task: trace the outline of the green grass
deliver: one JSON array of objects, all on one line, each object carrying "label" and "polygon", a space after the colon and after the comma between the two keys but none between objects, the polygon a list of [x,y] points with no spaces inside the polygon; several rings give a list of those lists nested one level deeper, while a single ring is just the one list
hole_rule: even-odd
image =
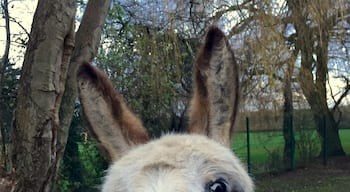
[{"label": "green grass", "polygon": [[[265,164],[269,159],[269,155],[279,153],[282,155],[284,145],[284,141],[282,131],[271,131],[267,132],[254,132],[250,133],[250,146],[251,160],[252,164]],[[236,133],[233,140],[233,150],[238,157],[243,161],[246,161],[247,157],[246,133]],[[314,151],[309,153],[314,153],[315,156],[318,155],[320,148],[320,141],[316,132],[311,130],[304,132],[305,138],[301,138],[299,140],[303,141],[305,145],[307,144],[311,149],[310,145],[314,145],[313,147]],[[339,133],[343,148],[347,154],[350,154],[350,129],[341,129]],[[296,149],[296,159],[299,159],[302,152]],[[302,137],[300,133],[296,133],[295,135],[297,142],[298,142],[298,137]]]},{"label": "green grass", "polygon": [[341,129],[340,132],[340,137],[342,144],[343,147],[345,151],[349,156],[350,154],[350,129]]},{"label": "green grass", "polygon": [[[298,168],[293,171],[285,172],[281,169],[278,170],[278,166],[282,164],[282,156],[284,144],[284,140],[282,135],[282,131],[276,131],[272,132],[254,132],[250,134],[251,156],[252,170],[256,185],[256,192],[282,192],[286,191],[301,192],[330,192],[334,191],[343,192],[350,191],[350,177],[348,169],[349,165],[342,169],[330,166],[331,163],[333,166],[344,165],[341,161],[340,163],[329,162],[326,169],[322,164],[322,160],[309,162],[302,169],[297,165]],[[315,130],[305,131],[302,135],[300,132],[295,134],[296,140],[302,141],[313,148],[313,153],[315,157],[318,155],[320,148],[320,140]],[[245,163],[247,158],[246,133],[235,133],[233,144],[233,149],[236,155]],[[343,148],[348,155],[350,155],[350,129],[341,129],[339,133]],[[279,173],[276,175],[271,175],[266,171],[272,171],[275,166]],[[297,163],[300,159],[300,150],[296,148],[296,157]],[[280,155],[275,159],[271,158],[276,154]]]}]

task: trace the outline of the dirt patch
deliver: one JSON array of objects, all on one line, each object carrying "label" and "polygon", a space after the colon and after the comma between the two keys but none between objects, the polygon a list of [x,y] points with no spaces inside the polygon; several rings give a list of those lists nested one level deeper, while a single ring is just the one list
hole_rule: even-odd
[{"label": "dirt patch", "polygon": [[328,160],[326,165],[323,165],[323,161],[319,159],[315,159],[315,160],[302,167],[300,167],[292,171],[288,171],[280,173],[263,175],[256,177],[257,191],[267,191],[271,192],[284,191],[318,191],[318,192],[335,190],[338,192],[349,191],[350,187],[350,157],[336,157]]},{"label": "dirt patch", "polygon": [[15,177],[14,173],[8,173],[10,174],[5,173],[5,170],[4,172],[1,166],[0,168],[0,191],[3,192],[10,192],[14,191],[15,181]]}]

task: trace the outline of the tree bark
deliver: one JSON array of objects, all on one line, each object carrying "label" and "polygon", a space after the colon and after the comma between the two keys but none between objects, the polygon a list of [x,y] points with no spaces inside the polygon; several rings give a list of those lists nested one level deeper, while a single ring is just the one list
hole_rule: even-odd
[{"label": "tree bark", "polygon": [[[76,76],[76,72],[78,68],[82,61],[91,62],[95,56],[99,45],[103,27],[109,8],[111,0],[90,0],[88,3],[85,11],[79,28],[76,34],[75,43],[75,47],[68,70],[67,81],[65,85],[65,91],[63,97],[62,105],[60,111],[61,121],[61,125],[65,126],[69,126],[71,122],[73,114],[75,104],[74,103],[77,96]],[[67,136],[66,134],[65,137],[59,140],[65,145]]]},{"label": "tree bark", "polygon": [[35,14],[23,65],[22,73],[18,89],[17,104],[12,141],[13,147],[12,155],[12,160],[16,176],[16,183],[15,191],[24,191],[28,192],[41,191],[52,191],[53,186],[62,152],[62,148],[57,145],[60,129],[69,129],[66,127],[60,127],[59,112],[62,97],[66,78],[66,69],[69,64],[70,58],[74,45],[74,26],[76,7],[76,0],[39,0]]}]

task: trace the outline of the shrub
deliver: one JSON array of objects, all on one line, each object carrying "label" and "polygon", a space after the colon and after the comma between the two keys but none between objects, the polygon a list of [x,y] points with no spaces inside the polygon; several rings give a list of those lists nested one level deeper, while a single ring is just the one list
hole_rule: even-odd
[{"label": "shrub", "polygon": [[303,163],[309,162],[312,158],[317,156],[319,152],[320,148],[320,140],[318,135],[315,131],[311,130],[300,130],[296,136],[296,152],[298,156],[300,161]]}]

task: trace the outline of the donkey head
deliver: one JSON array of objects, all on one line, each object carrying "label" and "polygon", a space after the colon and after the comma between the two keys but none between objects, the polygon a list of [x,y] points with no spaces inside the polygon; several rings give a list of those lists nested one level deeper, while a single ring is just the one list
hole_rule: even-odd
[{"label": "donkey head", "polygon": [[194,87],[189,114],[189,126],[187,130],[188,134],[171,134],[162,136],[159,140],[150,141],[147,132],[140,121],[128,108],[121,97],[114,89],[112,84],[104,74],[96,68],[86,63],[81,66],[78,72],[78,80],[79,96],[88,127],[106,154],[113,161],[101,190],[107,192],[218,192],[252,192],[254,188],[252,181],[240,162],[231,151],[230,147],[232,132],[236,117],[238,107],[239,93],[238,69],[233,52],[223,32],[213,26],[208,31],[203,45],[199,50],[194,68]]}]

